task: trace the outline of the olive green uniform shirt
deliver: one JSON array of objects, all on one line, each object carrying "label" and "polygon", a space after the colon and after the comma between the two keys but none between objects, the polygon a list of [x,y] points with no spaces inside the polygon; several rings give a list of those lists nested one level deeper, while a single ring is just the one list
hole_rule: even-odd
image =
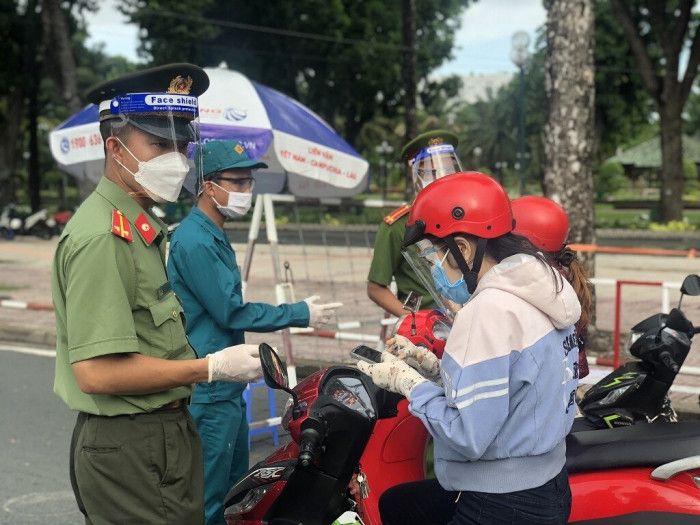
[{"label": "olive green uniform shirt", "polygon": [[[83,203],[65,229],[58,243],[52,270],[52,291],[56,320],[57,349],[54,391],[73,410],[108,416],[148,412],[170,402],[190,395],[191,387],[185,386],[149,394],[93,395],[82,392],[78,386],[71,365],[79,361],[112,354],[135,353],[166,359],[191,359],[196,357],[186,338],[181,304],[169,287],[164,264],[167,228],[163,223],[142,208],[117,185],[103,177],[96,189]],[[121,211],[131,231],[131,242],[113,233],[113,213],[115,209]],[[144,229],[155,228],[158,234],[149,246],[135,224],[141,213],[150,224]]]},{"label": "olive green uniform shirt", "polygon": [[421,309],[435,307],[434,299],[416,275],[412,268],[402,255],[401,248],[409,215],[408,212],[389,225],[384,220],[379,226],[375,240],[374,251],[367,280],[383,286],[389,286],[393,277],[396,282],[399,300],[404,301],[410,290],[422,296]]}]

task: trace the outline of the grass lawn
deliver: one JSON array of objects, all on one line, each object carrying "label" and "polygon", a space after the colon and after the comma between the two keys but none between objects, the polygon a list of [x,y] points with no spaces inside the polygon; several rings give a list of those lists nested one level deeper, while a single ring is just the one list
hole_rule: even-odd
[{"label": "grass lawn", "polygon": [[[612,204],[595,204],[595,215],[596,227],[601,228],[619,228],[642,229],[647,229],[650,222],[650,210],[646,208],[642,209],[615,209]],[[690,224],[700,227],[700,210],[693,209],[684,211],[684,216]]]}]

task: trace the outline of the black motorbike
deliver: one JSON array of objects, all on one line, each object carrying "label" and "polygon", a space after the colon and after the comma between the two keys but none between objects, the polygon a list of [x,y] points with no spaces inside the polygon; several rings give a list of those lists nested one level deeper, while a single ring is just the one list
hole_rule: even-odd
[{"label": "black motorbike", "polygon": [[629,352],[635,359],[619,367],[588,390],[579,403],[579,407],[585,419],[577,421],[576,428],[611,428],[651,422],[677,422],[677,416],[668,398],[668,393],[690,349],[692,336],[699,332],[680,309],[683,297],[700,295],[700,275],[688,275],[682,282],[680,303],[667,314],[659,313],[651,316],[637,324],[631,329]]}]

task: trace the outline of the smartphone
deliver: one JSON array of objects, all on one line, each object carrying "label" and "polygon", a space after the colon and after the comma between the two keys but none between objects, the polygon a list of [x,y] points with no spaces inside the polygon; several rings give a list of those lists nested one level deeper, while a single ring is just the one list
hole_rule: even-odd
[{"label": "smartphone", "polygon": [[356,359],[371,363],[380,363],[382,360],[382,352],[364,345],[360,345],[352,349],[351,356]]}]

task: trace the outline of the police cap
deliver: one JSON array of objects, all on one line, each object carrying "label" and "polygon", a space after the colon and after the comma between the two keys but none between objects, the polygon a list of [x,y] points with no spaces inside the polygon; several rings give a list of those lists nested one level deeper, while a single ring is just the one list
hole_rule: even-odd
[{"label": "police cap", "polygon": [[458,136],[453,133],[446,130],[439,129],[421,134],[417,136],[403,147],[400,158],[403,163],[407,162],[423,149],[441,144],[447,144],[451,145],[456,149],[459,142]]},{"label": "police cap", "polygon": [[[86,97],[91,103],[98,105],[100,121],[115,119],[122,119],[142,130],[160,137],[170,138],[173,131],[178,140],[193,140],[193,131],[190,123],[198,114],[197,97],[206,91],[209,85],[208,75],[203,69],[195,65],[186,63],[175,63],[142,70],[100,83],[88,90]],[[148,97],[161,96],[161,100],[156,104]]]}]

